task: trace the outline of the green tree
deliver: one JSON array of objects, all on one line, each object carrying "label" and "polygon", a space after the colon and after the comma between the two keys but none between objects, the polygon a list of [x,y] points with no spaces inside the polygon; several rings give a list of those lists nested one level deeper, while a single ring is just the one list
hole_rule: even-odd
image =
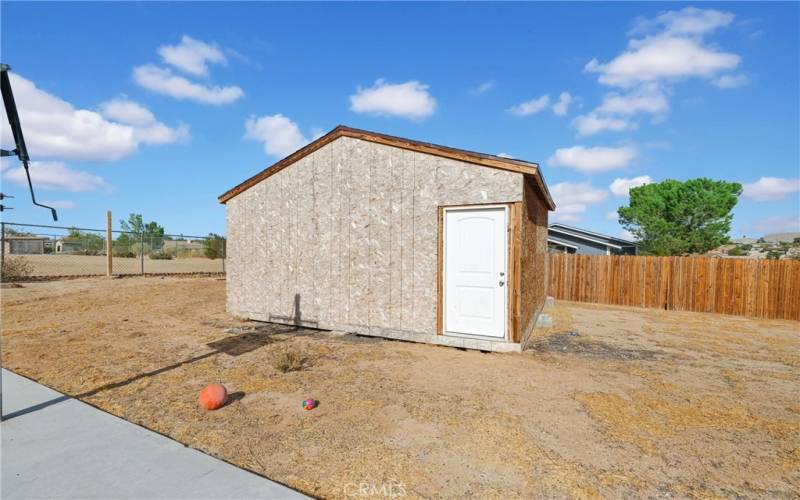
[{"label": "green tree", "polygon": [[644,185],[631,189],[629,205],[618,209],[619,219],[622,226],[633,234],[640,244],[641,253],[653,255],[679,255],[705,252],[729,241],[728,235],[732,219],[732,211],[742,191],[742,184],[701,178],[683,182],[671,179],[658,183]]},{"label": "green tree", "polygon": [[127,221],[120,219],[120,228],[126,232],[117,237],[116,244],[129,248],[137,246],[140,239],[144,239],[145,248],[151,251],[160,251],[163,247],[163,243],[166,238],[164,235],[164,228],[155,221],[145,223],[141,214],[135,214],[131,213]]},{"label": "green tree", "polygon": [[226,240],[224,237],[214,233],[210,233],[203,243],[203,248],[204,254],[207,258],[211,259],[224,258]]}]

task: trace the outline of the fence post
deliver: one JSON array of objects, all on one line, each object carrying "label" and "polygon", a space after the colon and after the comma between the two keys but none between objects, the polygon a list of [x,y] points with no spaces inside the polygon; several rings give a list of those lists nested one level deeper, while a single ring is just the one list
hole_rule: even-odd
[{"label": "fence post", "polygon": [[3,277],[2,272],[4,268],[5,254],[5,222],[0,222],[0,280],[1,282]]},{"label": "fence post", "polygon": [[145,274],[144,269],[144,231],[140,231],[140,274],[143,275]]},{"label": "fence post", "polygon": [[106,273],[107,277],[111,277],[113,269],[112,242],[112,215],[110,210],[107,210],[106,219],[106,231],[107,241],[106,245],[107,259],[107,266]]}]

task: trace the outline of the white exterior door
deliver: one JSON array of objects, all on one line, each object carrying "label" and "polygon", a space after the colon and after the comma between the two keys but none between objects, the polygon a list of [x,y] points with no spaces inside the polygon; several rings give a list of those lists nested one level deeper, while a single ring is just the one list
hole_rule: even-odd
[{"label": "white exterior door", "polygon": [[445,209],[444,234],[444,334],[472,335],[505,338],[507,287],[507,215],[505,207]]}]

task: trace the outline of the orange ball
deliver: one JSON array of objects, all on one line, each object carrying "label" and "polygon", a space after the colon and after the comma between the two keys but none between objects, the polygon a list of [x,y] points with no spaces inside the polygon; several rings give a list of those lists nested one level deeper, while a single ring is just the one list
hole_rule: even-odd
[{"label": "orange ball", "polygon": [[199,394],[199,402],[200,406],[207,410],[215,410],[221,408],[226,402],[228,393],[225,387],[221,384],[212,384],[205,387]]}]

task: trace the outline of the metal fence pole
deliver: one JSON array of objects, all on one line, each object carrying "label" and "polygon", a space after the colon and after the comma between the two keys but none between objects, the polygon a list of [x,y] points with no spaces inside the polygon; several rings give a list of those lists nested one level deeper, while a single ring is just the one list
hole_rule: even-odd
[{"label": "metal fence pole", "polygon": [[144,231],[140,232],[140,274],[143,275],[145,274],[144,267]]},{"label": "metal fence pole", "polygon": [[1,244],[0,253],[0,280],[1,282],[3,277],[2,272],[4,268],[5,254],[5,222],[0,222],[0,240]]}]

